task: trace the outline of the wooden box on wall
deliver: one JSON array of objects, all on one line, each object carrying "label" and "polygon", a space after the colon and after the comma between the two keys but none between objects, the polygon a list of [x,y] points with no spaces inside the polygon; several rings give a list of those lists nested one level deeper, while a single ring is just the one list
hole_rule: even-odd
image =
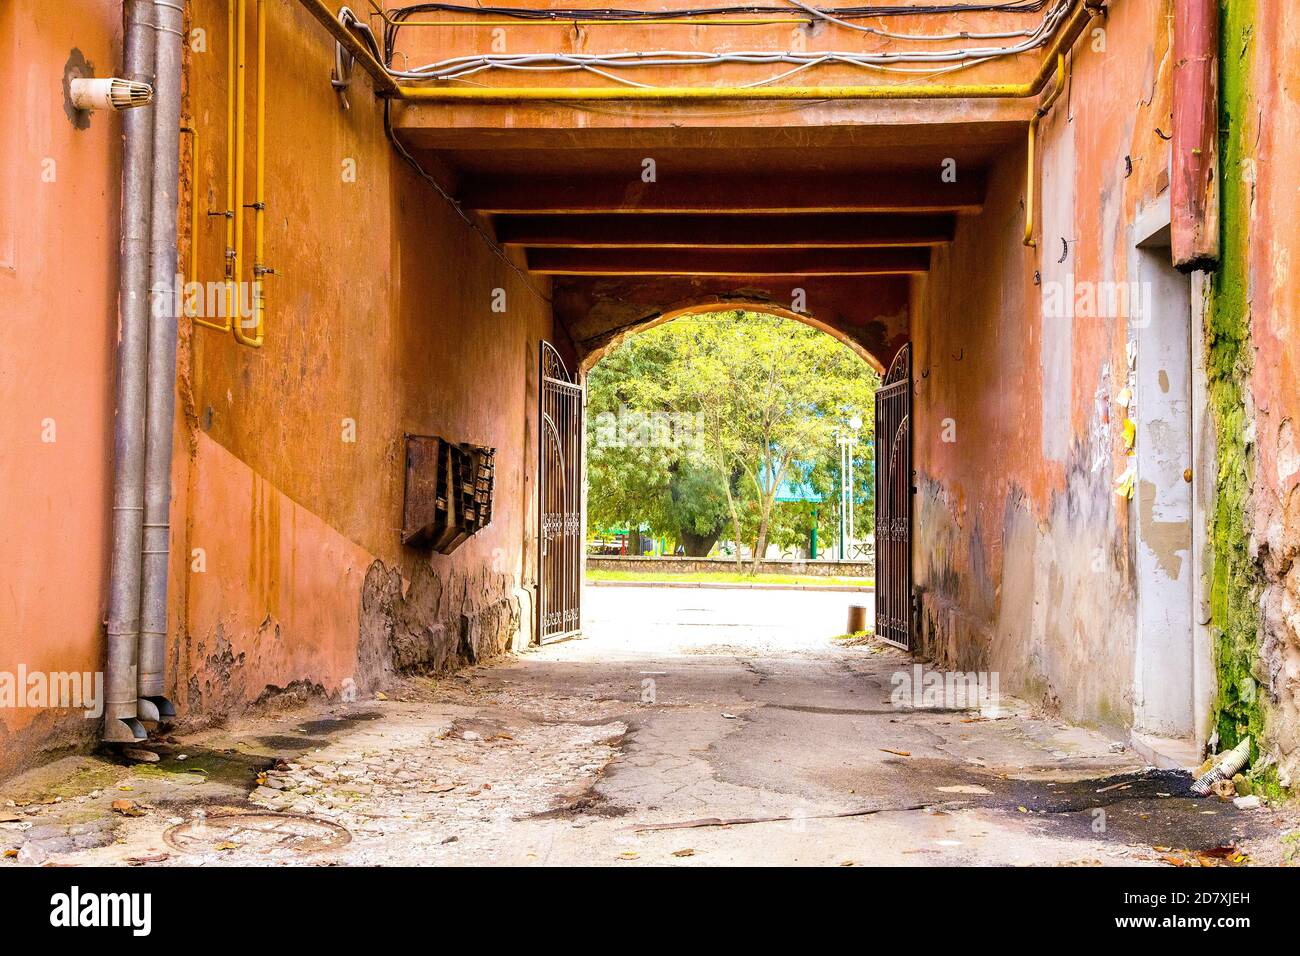
[{"label": "wooden box on wall", "polygon": [[495,449],[464,443],[453,443],[439,437],[406,435],[403,523],[401,536],[403,544],[430,548],[438,553],[449,554],[492,521]]}]

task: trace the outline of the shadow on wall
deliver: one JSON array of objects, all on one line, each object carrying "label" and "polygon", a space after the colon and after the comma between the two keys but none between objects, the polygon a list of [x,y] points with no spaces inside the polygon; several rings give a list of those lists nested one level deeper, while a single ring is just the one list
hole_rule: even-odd
[{"label": "shadow on wall", "polygon": [[[184,656],[196,665],[186,674],[182,724],[190,728],[217,723],[251,709],[296,707],[312,700],[349,700],[370,695],[390,684],[395,674],[439,674],[482,661],[511,650],[522,650],[532,631],[524,617],[532,612],[528,594],[513,587],[513,578],[484,565],[471,572],[435,570],[428,557],[421,554],[408,582],[399,571],[376,559],[368,566],[359,597],[357,645],[340,672],[351,677],[321,676],[330,667],[310,668],[311,677],[297,678],[283,684],[264,683],[267,670],[289,674],[301,670],[275,656],[285,640],[284,626],[269,613],[253,635],[231,635],[224,620],[216,622],[208,640],[185,641]],[[173,673],[182,674],[182,649],[179,641],[173,650]]]}]

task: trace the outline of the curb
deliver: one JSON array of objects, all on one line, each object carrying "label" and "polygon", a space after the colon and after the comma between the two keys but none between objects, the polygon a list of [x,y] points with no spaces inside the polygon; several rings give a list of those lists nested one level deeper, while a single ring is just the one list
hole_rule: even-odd
[{"label": "curb", "polygon": [[597,581],[585,581],[583,586],[594,587],[688,588],[732,590],[778,590],[875,593],[875,586],[869,586],[830,584],[826,585],[804,584],[756,584],[721,582],[639,581]]}]

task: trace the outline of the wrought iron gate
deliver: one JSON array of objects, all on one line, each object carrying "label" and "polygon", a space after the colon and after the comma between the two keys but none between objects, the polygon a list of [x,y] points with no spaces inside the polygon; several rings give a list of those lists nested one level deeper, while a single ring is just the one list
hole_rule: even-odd
[{"label": "wrought iron gate", "polygon": [[583,386],[578,376],[570,374],[552,344],[542,341],[540,351],[539,398],[539,504],[537,632],[539,643],[574,636],[581,628],[580,600],[583,552],[582,487],[583,411]]},{"label": "wrought iron gate", "polygon": [[913,486],[911,432],[912,389],[911,344],[904,346],[895,358],[876,395],[875,417],[876,468],[875,519],[876,553],[876,636],[905,649],[910,649],[912,628],[912,506]]}]

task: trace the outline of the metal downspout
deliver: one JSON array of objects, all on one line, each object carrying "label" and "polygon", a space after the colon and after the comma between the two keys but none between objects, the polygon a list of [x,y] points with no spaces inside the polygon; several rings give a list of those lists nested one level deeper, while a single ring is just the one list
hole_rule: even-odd
[{"label": "metal downspout", "polygon": [[1215,0],[1178,0],[1174,7],[1173,126],[1173,146],[1171,184],[1171,233],[1173,264],[1182,271],[1213,270],[1220,256],[1218,114],[1219,3]]},{"label": "metal downspout", "polygon": [[[149,329],[148,260],[151,208],[153,109],[130,109],[123,114],[124,134],[120,261],[119,328],[114,446],[112,536],[107,623],[106,693],[103,732],[105,741],[130,742],[147,736],[137,717],[137,648],[140,626],[141,569],[140,557],[143,534],[146,369]],[[155,30],[147,16],[153,5],[145,0],[127,0],[124,53],[126,79],[153,83]]]},{"label": "metal downspout", "polygon": [[152,293],[148,335],[146,428],[142,570],[141,623],[138,665],[139,718],[154,721],[176,715],[173,704],[165,697],[164,675],[168,615],[169,523],[179,302],[183,294],[183,281],[178,275],[177,235],[178,231],[182,47],[184,32],[184,0],[153,0],[156,29],[152,175],[152,234],[150,244],[150,282]]}]

